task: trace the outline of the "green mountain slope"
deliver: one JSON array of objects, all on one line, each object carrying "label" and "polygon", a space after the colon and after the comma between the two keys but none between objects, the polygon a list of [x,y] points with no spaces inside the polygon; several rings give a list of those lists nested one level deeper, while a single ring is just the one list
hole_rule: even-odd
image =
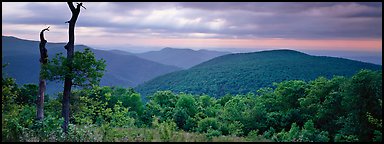
[{"label": "green mountain slope", "polygon": [[[116,52],[93,49],[90,49],[94,52],[97,59],[102,58],[106,60],[106,71],[102,79],[100,84],[104,86],[113,86],[132,87],[149,80],[157,76],[179,70],[181,69],[174,66],[170,66],[143,59],[135,56],[124,53],[120,54]],[[17,84],[34,83],[38,83],[38,76],[40,68],[39,59],[39,50],[38,48],[39,42],[20,39],[14,37],[2,36],[2,63],[10,63],[4,70],[8,75],[16,79]],[[64,48],[65,43],[47,43],[46,47],[48,51],[49,58],[53,58],[56,53],[61,52],[66,56],[66,52]],[[47,87],[47,93],[50,94],[62,90],[62,83],[48,82]],[[79,51],[83,50],[88,46],[82,45],[76,45],[74,50]]]},{"label": "green mountain slope", "polygon": [[186,69],[216,57],[221,56],[227,54],[231,54],[228,52],[224,52],[205,50],[200,50],[196,51],[191,49],[183,49],[169,48],[165,48],[159,51],[152,51],[143,53],[135,54],[136,56],[149,60],[157,62],[162,64],[175,66],[180,67]]},{"label": "green mountain slope", "polygon": [[351,76],[361,69],[381,69],[381,65],[372,64],[340,58],[307,55],[307,54],[291,50],[273,50],[271,51],[266,51],[249,53],[231,54],[218,57],[198,65],[189,69],[163,75],[138,86],[135,89],[143,95],[148,95],[160,90],[171,90],[175,92],[182,92],[196,94],[207,94],[216,97],[220,97],[228,93],[233,94],[242,94],[250,92],[256,92],[260,87],[272,86],[273,82],[280,82],[286,80],[313,80],[319,76],[323,76],[330,78],[334,75],[347,76]]}]

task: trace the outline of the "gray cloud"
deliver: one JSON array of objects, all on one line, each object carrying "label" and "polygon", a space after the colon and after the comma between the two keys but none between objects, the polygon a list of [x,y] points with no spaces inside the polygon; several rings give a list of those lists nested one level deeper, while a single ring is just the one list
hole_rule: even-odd
[{"label": "gray cloud", "polygon": [[[307,39],[322,38],[381,38],[382,32],[382,4],[369,2],[365,3],[342,3],[334,2],[330,3],[322,2],[279,3],[275,2],[270,3],[266,2],[237,3],[231,2],[205,2],[151,3],[130,2],[116,3],[87,3],[85,5],[88,9],[82,10],[81,17],[76,25],[79,27],[94,27],[101,31],[106,35],[109,33],[120,34],[125,34],[129,33],[138,35],[170,37],[187,37],[193,35],[193,33],[203,33],[218,38],[230,38],[234,37],[243,38],[250,38],[254,37],[267,38],[303,38]],[[20,7],[24,11],[20,12],[10,10],[4,13],[4,9],[2,23],[15,24],[56,25],[62,27],[66,26],[65,22],[70,18],[70,12],[66,3],[53,4],[43,3],[29,3]],[[11,4],[3,3],[3,8]]]}]

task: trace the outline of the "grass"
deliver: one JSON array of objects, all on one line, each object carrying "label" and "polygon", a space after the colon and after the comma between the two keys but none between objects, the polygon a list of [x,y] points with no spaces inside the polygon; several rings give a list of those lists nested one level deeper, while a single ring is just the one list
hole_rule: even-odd
[{"label": "grass", "polygon": [[44,140],[40,140],[36,135],[25,135],[22,141],[32,142],[47,141],[63,141],[86,142],[252,142],[250,141],[259,142],[267,142],[271,141],[260,136],[251,138],[232,136],[225,136],[209,137],[204,133],[200,133],[180,131],[167,131],[170,133],[166,134],[159,129],[149,128],[119,128],[101,127],[94,127],[86,126],[88,127],[80,126],[76,126],[76,128],[71,131],[67,140],[58,140],[57,136],[49,136],[49,138]]},{"label": "grass", "polygon": [[107,139],[107,141],[120,142],[245,142],[248,140],[243,137],[229,136],[224,136],[214,137],[211,139],[207,138],[205,134],[199,133],[190,132],[178,131],[172,131],[170,136],[164,138],[163,133],[157,129],[147,128],[112,128],[110,133],[106,134],[109,135],[106,137],[110,137],[114,139]]}]

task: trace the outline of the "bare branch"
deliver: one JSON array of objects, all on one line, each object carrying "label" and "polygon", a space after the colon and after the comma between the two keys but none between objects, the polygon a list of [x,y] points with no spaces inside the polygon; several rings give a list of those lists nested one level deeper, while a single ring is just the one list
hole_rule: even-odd
[{"label": "bare branch", "polygon": [[71,11],[74,12],[75,10],[75,8],[72,2],[67,2],[68,5]]},{"label": "bare branch", "polygon": [[81,4],[83,3],[77,3],[77,5],[83,7],[85,10],[86,8]]},{"label": "bare branch", "polygon": [[45,30],[49,31],[50,26],[48,26],[48,27],[42,30],[43,33]]},{"label": "bare branch", "polygon": [[[45,30],[49,31],[50,26],[46,27],[48,28],[43,29],[40,33],[40,40],[45,43],[43,44],[45,45],[46,41],[44,38],[44,31],[47,31]],[[45,47],[45,46],[44,46],[44,47]]]}]

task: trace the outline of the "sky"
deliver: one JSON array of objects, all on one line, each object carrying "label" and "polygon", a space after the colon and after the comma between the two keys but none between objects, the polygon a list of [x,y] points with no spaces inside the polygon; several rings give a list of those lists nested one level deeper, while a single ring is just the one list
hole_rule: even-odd
[{"label": "sky", "polygon": [[[363,52],[380,54],[381,62],[382,44],[382,2],[376,2],[238,2],[113,2],[84,2],[86,9],[82,9],[75,28],[75,44],[84,44],[94,48],[107,49],[117,49],[129,51],[141,51],[159,49],[166,47],[199,49],[234,50],[254,49],[258,50],[271,49],[289,49],[305,51],[340,51]],[[2,2],[2,35],[32,40],[38,40],[39,32],[50,25],[50,31],[44,35],[49,42],[68,42],[68,26],[65,22],[71,18],[71,12],[66,2]]]}]

